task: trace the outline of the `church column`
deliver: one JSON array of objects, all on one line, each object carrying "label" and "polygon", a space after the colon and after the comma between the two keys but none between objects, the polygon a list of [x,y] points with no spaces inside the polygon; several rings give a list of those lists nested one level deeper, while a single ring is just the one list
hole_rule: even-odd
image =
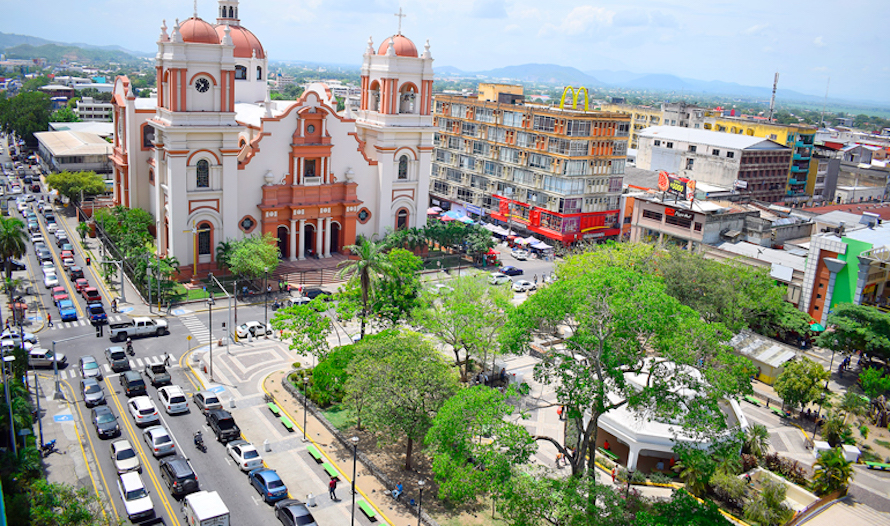
[{"label": "church column", "polygon": [[299,227],[298,248],[298,260],[305,260],[305,242],[304,238],[305,232],[305,219],[299,219]]},{"label": "church column", "polygon": [[316,218],[316,237],[315,252],[316,256],[321,257],[323,248],[323,241],[324,219],[320,218]]},{"label": "church column", "polygon": [[332,223],[333,219],[329,217],[324,220],[325,226],[325,230],[324,237],[325,241],[324,248],[324,256],[322,257],[328,258],[331,256],[330,251],[331,245],[333,240],[331,238]]},{"label": "church column", "polygon": [[297,250],[297,240],[296,225],[297,221],[294,219],[290,219],[290,244],[291,246],[289,252],[290,255],[289,260],[294,262],[297,258],[296,256]]}]

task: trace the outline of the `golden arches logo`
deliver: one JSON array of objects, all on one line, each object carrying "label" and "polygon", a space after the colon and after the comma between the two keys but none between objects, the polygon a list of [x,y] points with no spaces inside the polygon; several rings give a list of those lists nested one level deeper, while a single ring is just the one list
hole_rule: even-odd
[{"label": "golden arches logo", "polygon": [[571,86],[567,86],[564,90],[559,107],[563,110],[565,106],[566,96],[570,90],[572,94],[573,109],[578,109],[578,99],[583,90],[584,98],[584,111],[589,111],[589,103],[588,90],[584,87],[579,87],[577,91]]}]

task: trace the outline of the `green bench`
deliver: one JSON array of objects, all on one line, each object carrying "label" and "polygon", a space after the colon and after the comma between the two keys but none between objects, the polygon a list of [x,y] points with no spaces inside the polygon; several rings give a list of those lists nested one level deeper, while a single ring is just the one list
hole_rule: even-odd
[{"label": "green bench", "polygon": [[745,397],[744,395],[744,400],[754,405],[760,407],[761,403],[758,399],[750,395],[746,395]]},{"label": "green bench", "polygon": [[287,416],[281,414],[280,419],[280,420],[284,426],[289,430],[287,431],[294,431],[294,425]]},{"label": "green bench", "polygon": [[617,462],[619,457],[614,453],[599,446],[596,450],[611,460],[615,462]]},{"label": "green bench", "polygon": [[317,463],[322,463],[323,461],[322,455],[318,449],[314,445],[310,444],[307,447],[307,452],[314,458]]},{"label": "green bench", "polygon": [[268,401],[267,406],[273,414],[277,417],[281,415],[281,411],[279,407],[274,403],[273,402],[269,402]]},{"label": "green bench", "polygon": [[376,514],[375,510],[365,501],[361,500],[356,502],[360,509],[367,517],[373,521],[375,520]]},{"label": "green bench", "polygon": [[322,465],[324,469],[329,475],[333,479],[339,479],[339,473],[333,465],[328,462],[324,462]]},{"label": "green bench", "polygon": [[884,463],[872,462],[866,461],[865,463],[869,470],[870,469],[878,469],[883,471],[886,470],[890,469],[890,464]]},{"label": "green bench", "polygon": [[784,417],[782,418],[788,417],[787,413],[776,407],[770,407],[770,410],[775,414],[780,417]]}]

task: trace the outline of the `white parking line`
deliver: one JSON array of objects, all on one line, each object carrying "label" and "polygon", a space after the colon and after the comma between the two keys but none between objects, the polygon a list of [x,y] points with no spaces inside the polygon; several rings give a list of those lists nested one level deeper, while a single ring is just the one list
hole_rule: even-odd
[{"label": "white parking line", "polygon": [[110,373],[111,371],[111,369],[109,365],[108,364],[104,364],[103,366],[105,370],[106,373]]}]

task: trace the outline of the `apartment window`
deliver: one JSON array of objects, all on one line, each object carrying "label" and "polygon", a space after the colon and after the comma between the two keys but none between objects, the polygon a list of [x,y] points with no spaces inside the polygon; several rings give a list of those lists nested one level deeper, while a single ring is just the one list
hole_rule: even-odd
[{"label": "apartment window", "polygon": [[514,149],[508,148],[501,148],[499,157],[501,161],[514,163],[515,164],[519,164],[519,151]]},{"label": "apartment window", "polygon": [[732,151],[726,153],[726,157],[732,159],[730,158],[734,158],[734,152],[730,152]]},{"label": "apartment window", "polygon": [[502,128],[498,128],[489,126],[487,132],[487,138],[489,141],[502,143],[505,142],[506,136],[506,131]]},{"label": "apartment window", "polygon": [[196,188],[209,188],[209,161],[201,159],[203,160],[199,160],[196,166]]},{"label": "apartment window", "polygon": [[503,170],[503,166],[499,164],[489,161],[484,162],[483,172],[488,175],[499,177],[502,175]]},{"label": "apartment window", "polygon": [[488,155],[490,152],[490,146],[488,143],[481,141],[474,141],[473,146],[473,153],[476,155]]},{"label": "apartment window", "polygon": [[613,160],[609,162],[611,166],[611,171],[610,169],[612,175],[623,174],[625,173],[625,169],[626,161],[624,158],[619,160]]},{"label": "apartment window", "polygon": [[661,141],[659,140],[654,140],[654,146],[659,146],[661,145]]},{"label": "apartment window", "polygon": [[673,142],[667,142],[666,144],[666,148],[671,149],[673,148]]},{"label": "apartment window", "polygon": [[[560,199],[559,212],[565,214],[580,213],[582,208],[583,199],[577,198],[572,199]],[[566,219],[567,222],[571,219]]]},{"label": "apartment window", "polygon": [[513,182],[514,182],[526,185],[534,185],[534,177],[530,171],[519,169],[514,169],[512,178]]},{"label": "apartment window", "polygon": [[448,138],[448,142],[447,147],[451,149],[460,149],[461,147],[461,139],[457,137],[449,136]]},{"label": "apartment window", "polygon": [[521,127],[523,114],[516,112],[503,112],[503,122],[504,126],[517,127]]},{"label": "apartment window", "polygon": [[695,153],[697,150],[697,146],[695,145],[689,145],[688,150],[691,153]]},{"label": "apartment window", "polygon": [[462,183],[463,180],[462,173],[458,170],[449,167],[446,171],[446,178],[450,181],[458,183]]},{"label": "apartment window", "polygon": [[482,198],[482,206],[487,209],[499,209],[499,200],[489,195],[484,195]]},{"label": "apartment window", "polygon": [[494,116],[494,112],[492,109],[478,108],[476,116],[476,120],[480,122],[492,123],[495,121]]},{"label": "apartment window", "polygon": [[398,176],[397,176],[399,180],[406,180],[408,177],[407,170],[408,172],[408,157],[404,155],[400,157],[398,165]]},{"label": "apartment window", "polygon": [[475,198],[473,193],[471,190],[464,188],[458,188],[457,195],[458,199],[463,201],[470,202],[475,202]]},{"label": "apartment window", "polygon": [[623,141],[617,141],[612,143],[613,149],[612,155],[626,155],[627,149],[627,142]]},{"label": "apartment window", "polygon": [[642,216],[647,219],[656,221],[661,222],[662,218],[662,214],[651,210],[643,210]]},{"label": "apartment window", "polygon": [[443,195],[448,195],[450,188],[448,184],[444,182],[440,181],[434,181],[433,187],[433,191],[438,194]]},{"label": "apartment window", "polygon": [[451,109],[451,116],[461,118],[465,118],[467,105],[459,104],[452,104]]},{"label": "apartment window", "polygon": [[533,144],[534,144],[536,136],[529,134],[525,132],[516,132],[515,137],[515,145],[519,147],[528,147]]},{"label": "apartment window", "polygon": [[584,137],[590,136],[591,125],[590,121],[573,121],[569,120],[566,124],[566,128],[565,135],[569,136]]},{"label": "apartment window", "polygon": [[476,134],[476,124],[471,123],[467,122],[462,122],[462,135],[475,136]]},{"label": "apartment window", "polygon": [[450,163],[453,155],[452,153],[444,150],[436,150],[436,160],[440,162],[446,163]]},{"label": "apartment window", "polygon": [[564,164],[564,168],[563,173],[566,175],[587,175],[589,172],[588,168],[589,166],[588,162],[584,160],[575,160],[571,161],[566,161]]},{"label": "apartment window", "polygon": [[694,231],[699,232],[702,230],[702,223],[698,222],[695,222],[694,225]]},{"label": "apartment window", "polygon": [[549,169],[552,163],[552,158],[548,156],[540,154],[530,154],[528,160],[528,164],[530,167],[544,169]]},{"label": "apartment window", "polygon": [[692,170],[694,165],[694,159],[686,159],[686,170]]},{"label": "apartment window", "polygon": [[488,179],[474,174],[471,178],[471,187],[484,190],[488,190],[489,181]]},{"label": "apartment window", "polygon": [[461,155],[459,161],[459,166],[464,169],[471,170],[475,170],[475,158],[469,156]]},{"label": "apartment window", "polygon": [[617,125],[617,129],[616,136],[621,137],[627,137],[629,134],[629,123],[620,123]]},{"label": "apartment window", "polygon": [[514,186],[503,183],[497,183],[497,189],[496,193],[500,195],[511,197],[516,193],[516,189]]},{"label": "apartment window", "polygon": [[552,176],[545,176],[544,179],[543,189],[552,192],[564,195],[579,195],[584,193],[584,185],[585,181],[581,179],[564,178]]},{"label": "apartment window", "polygon": [[712,151],[712,155],[717,156],[721,155],[720,154],[720,150],[718,149],[713,149]]},{"label": "apartment window", "polygon": [[554,130],[556,118],[547,116],[535,115],[533,122],[533,129],[537,131],[551,132]]}]

